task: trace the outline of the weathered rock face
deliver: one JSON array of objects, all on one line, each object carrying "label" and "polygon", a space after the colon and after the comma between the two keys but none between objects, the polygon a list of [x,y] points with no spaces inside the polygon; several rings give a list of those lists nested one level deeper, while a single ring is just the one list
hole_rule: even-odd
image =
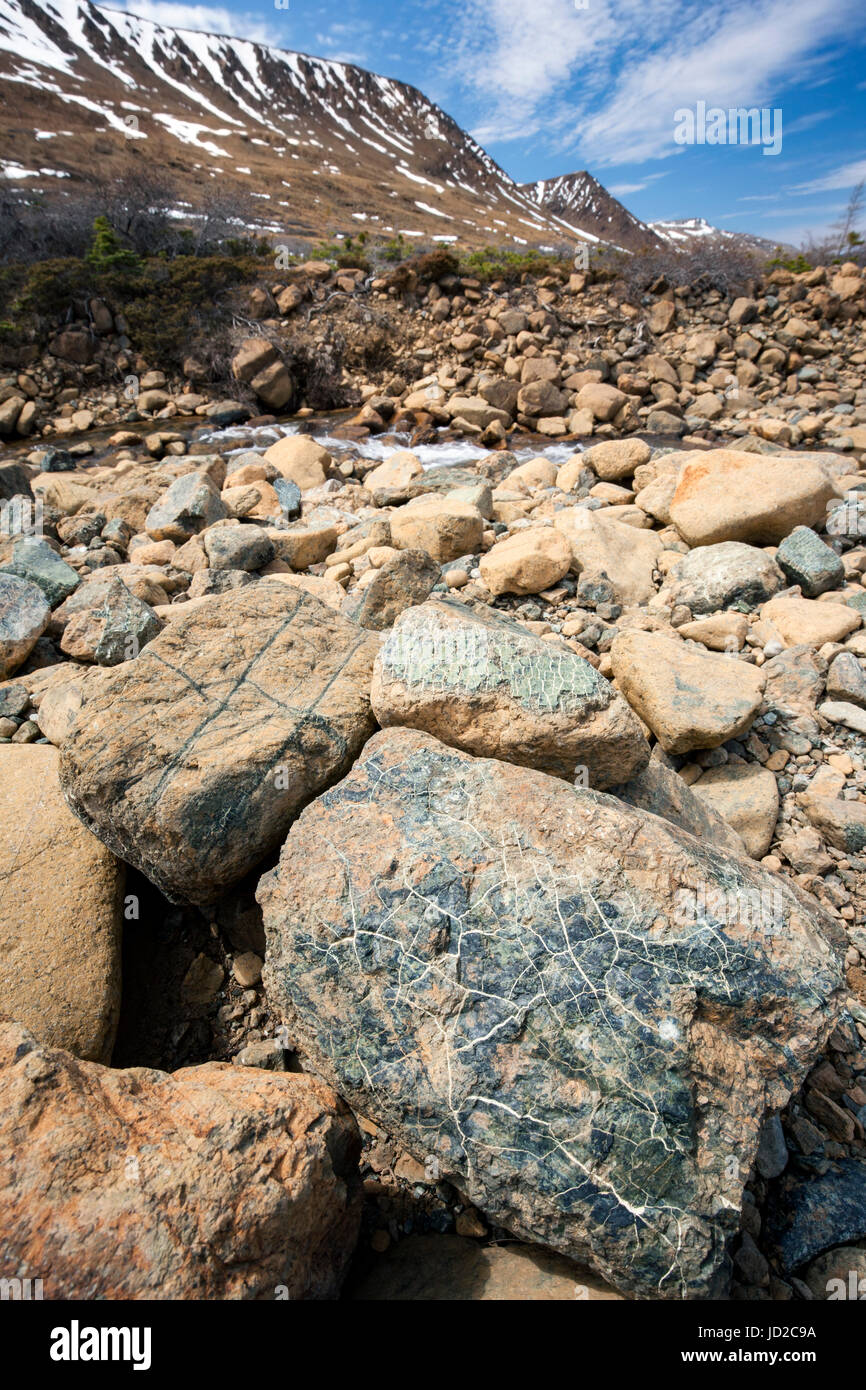
[{"label": "weathered rock face", "polygon": [[732,658],[702,653],[684,644],[652,632],[624,631],[617,636],[610,651],[617,685],[631,705],[649,726],[667,753],[680,753],[716,747],[731,738],[737,738],[749,728],[760,706],[765,680],[758,669]]},{"label": "weathered rock face", "polygon": [[671,520],[690,547],[726,541],[740,541],[756,544],[780,543],[796,525],[810,526],[824,519],[826,504],[834,494],[829,477],[818,465],[798,457],[795,467],[788,458],[755,454],[737,450],[724,449],[685,455],[670,510]]},{"label": "weathered rock face", "polygon": [[107,1062],[111,1057],[120,1006],[120,960],[123,865],[75,819],[65,804],[58,781],[58,754],[54,747],[12,744],[0,747],[0,1016],[26,1024],[44,1043],[66,1049],[78,1057]]},{"label": "weathered rock face", "polygon": [[35,584],[13,575],[0,573],[0,679],[6,679],[22,664],[47,626],[51,615],[49,606],[41,590]]},{"label": "weathered rock face", "polygon": [[648,761],[650,750],[639,723],[625,702],[592,666],[568,648],[548,643],[492,610],[484,614],[454,600],[440,600],[411,608],[399,619],[376,660],[371,696],[373,709],[381,726],[401,725],[421,729],[464,751],[542,769],[560,777],[573,778],[578,767],[586,768],[589,784],[600,789],[639,771]]},{"label": "weathered rock face", "polygon": [[618,603],[639,604],[654,596],[653,569],[663,545],[656,534],[605,517],[602,512],[570,507],[556,514],[554,523],[571,545],[573,569],[584,579],[592,581],[608,579]]},{"label": "weathered rock face", "polygon": [[[830,1030],[840,996],[840,972],[816,919],[785,884],[605,795],[574,789],[544,774],[467,756],[415,731],[389,730],[375,736],[348,777],[306,809],[289,835],[278,866],[258,887],[268,940],[266,982],[271,1003],[284,1010],[292,1036],[341,1092],[423,1162],[437,1161],[440,1173],[500,1225],[591,1264],[622,1291],[673,1298],[711,1296],[722,1289],[726,1242],[736,1228],[742,1193],[766,1109],[782,1106]],[[748,907],[766,891],[774,893],[774,929]],[[708,905],[696,912],[680,911],[705,891]]]},{"label": "weathered rock face", "polygon": [[229,514],[214,483],[204,472],[194,472],[178,478],[151,508],[145,522],[146,532],[155,540],[167,539],[182,543]]},{"label": "weathered rock face", "polygon": [[392,626],[399,615],[410,605],[423,603],[441,576],[441,567],[423,550],[405,550],[389,559],[377,572],[371,583],[358,595],[346,601],[345,614],[364,628],[381,632]]},{"label": "weathered rock face", "polygon": [[346,771],[374,725],[368,689],[379,641],[309,595],[272,579],[261,579],[257,584],[205,600],[197,611],[172,623],[132,661],[105,678],[87,701],[86,717],[69,732],[62,749],[61,781],[70,807],[116,854],[138,867],[171,898],[201,903],[212,901],[281,842],[294,816],[308,800]]},{"label": "weathered rock face", "polygon": [[711,805],[698,798],[678,774],[667,767],[656,757],[652,757],[644,769],[628,781],[611,789],[614,795],[631,806],[660,816],[703,841],[732,854],[741,855],[745,853],[745,847],[740,837]]},{"label": "weathered rock face", "polygon": [[357,1236],[360,1204],[356,1128],[351,1115],[328,1087],[310,1077],[214,1063],[169,1073],[147,1069],[115,1070],[73,1060],[65,1051],[44,1049],[22,1027],[0,1026],[0,1254],[5,1268],[44,1272],[45,1299],[328,1299],[336,1296]]},{"label": "weathered rock face", "polygon": [[707,614],[736,604],[742,608],[752,608],[776,594],[783,584],[782,573],[770,557],[762,549],[737,542],[725,542],[697,548],[675,565],[662,592],[671,604],[685,604],[696,614]]}]

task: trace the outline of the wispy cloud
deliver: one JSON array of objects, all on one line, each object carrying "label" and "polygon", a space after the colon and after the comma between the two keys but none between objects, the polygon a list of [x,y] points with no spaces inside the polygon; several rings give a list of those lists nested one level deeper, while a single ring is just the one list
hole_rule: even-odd
[{"label": "wispy cloud", "polygon": [[[543,132],[548,143],[596,168],[670,157],[679,151],[673,140],[674,110],[702,101],[723,107],[781,105],[778,94],[819,75],[832,41],[848,33],[863,0],[839,0],[831,7],[815,5],[814,0],[720,0],[712,7],[685,7],[662,0],[611,0],[603,7],[593,0],[585,11],[558,0],[465,0],[450,55],[451,80],[473,84],[485,115],[473,132],[481,140],[509,141]],[[799,118],[800,130],[829,117],[830,112]]]},{"label": "wispy cloud", "polygon": [[[124,11],[166,27],[187,29],[249,39],[256,42],[285,47],[290,45],[285,25],[277,21],[275,10],[273,19],[264,19],[260,11],[245,11],[227,7],[184,3],[180,0],[110,0],[107,8]],[[279,14],[282,21],[287,15],[282,10]]]},{"label": "wispy cloud", "polygon": [[796,186],[791,191],[798,196],[807,195],[820,192],[852,188],[862,181],[866,179],[866,159],[861,159],[841,166],[822,177]]}]

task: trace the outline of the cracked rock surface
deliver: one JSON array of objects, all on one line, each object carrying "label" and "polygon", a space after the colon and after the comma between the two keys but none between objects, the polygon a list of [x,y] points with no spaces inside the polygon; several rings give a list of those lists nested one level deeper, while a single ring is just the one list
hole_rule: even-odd
[{"label": "cracked rock surface", "polygon": [[[374,736],[350,774],[305,810],[289,834],[278,865],[258,887],[267,937],[266,986],[297,1045],[340,1094],[448,1180],[499,1226],[589,1263],[623,1292],[665,1298],[721,1296],[729,1274],[725,1242],[737,1231],[742,1195],[766,1110],[782,1108],[832,1029],[840,999],[841,971],[813,904],[757,866],[707,846],[663,820],[538,772],[468,756],[419,731],[391,729]],[[682,905],[708,880],[728,907],[716,912],[711,894],[690,913]],[[749,906],[760,893],[774,893],[774,926]]]},{"label": "cracked rock surface", "polygon": [[70,808],[117,854],[140,869],[173,900],[210,903],[281,843],[295,814],[310,799],[345,771],[374,727],[368,690],[378,640],[310,595],[274,580],[263,579],[257,585],[209,599],[196,611],[173,622],[138,655],[96,686],[86,704],[86,717],[75,723],[63,742],[60,779]]}]

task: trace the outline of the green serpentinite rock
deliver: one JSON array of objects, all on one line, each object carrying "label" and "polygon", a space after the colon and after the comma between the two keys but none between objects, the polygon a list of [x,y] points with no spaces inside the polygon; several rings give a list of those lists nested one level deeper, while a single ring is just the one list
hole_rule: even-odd
[{"label": "green serpentinite rock", "polygon": [[587,770],[582,782],[601,788],[636,774],[649,759],[649,748],[637,718],[609,683],[588,663],[563,643],[546,641],[491,609],[471,609],[457,600],[442,599],[412,607],[401,615],[382,647],[374,669],[371,701],[380,726],[401,725],[427,730],[448,743],[481,756],[492,756],[573,779],[579,769]]},{"label": "green serpentinite rock", "polygon": [[290,1039],[349,1102],[502,1227],[590,1264],[624,1293],[676,1299],[720,1296],[729,1272],[727,1255],[766,1111],[781,1109],[820,1053],[842,1001],[840,966],[824,934],[822,912],[797,889],[645,812],[533,770],[469,756],[415,730],[390,729],[373,736],[350,774],[305,809],[288,836],[278,865],[258,885],[267,938],[265,978],[270,1004],[286,1019]]}]

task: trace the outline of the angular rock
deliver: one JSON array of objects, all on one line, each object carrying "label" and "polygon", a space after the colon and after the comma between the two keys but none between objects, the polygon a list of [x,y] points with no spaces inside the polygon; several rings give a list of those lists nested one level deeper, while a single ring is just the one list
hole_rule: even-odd
[{"label": "angular rock", "polygon": [[43,592],[49,605],[54,608],[70,595],[79,584],[79,576],[44,539],[36,537],[25,537],[15,542],[12,549],[12,557],[9,563],[3,567],[3,572],[15,574],[35,585]]},{"label": "angular rock", "polygon": [[736,605],[742,611],[753,608],[771,598],[783,585],[783,575],[771,557],[759,548],[732,541],[700,547],[692,551],[673,567],[662,590],[663,597],[673,605],[684,604],[695,614],[705,614]]},{"label": "angular rock", "polygon": [[866,803],[816,795],[803,799],[803,807],[810,822],[820,833],[824,840],[833,847],[847,854],[861,855],[866,848]]},{"label": "angular rock", "polygon": [[639,810],[651,812],[701,840],[733,855],[744,855],[745,849],[742,839],[710,804],[696,797],[685,781],[656,757],[652,757],[643,770],[625,783],[608,788],[613,795]]},{"label": "angular rock", "polygon": [[321,445],[306,435],[289,435],[279,440],[267,449],[263,457],[265,461],[274,465],[282,477],[295,483],[303,493],[324,483],[332,461],[330,453]]},{"label": "angular rock", "polygon": [[204,546],[212,570],[241,570],[251,572],[257,571],[273,559],[275,551],[274,543],[264,529],[251,525],[216,526],[207,530],[204,535]]},{"label": "angular rock", "polygon": [[672,522],[689,546],[703,546],[725,541],[741,541],[753,544],[773,544],[782,541],[797,525],[811,526],[824,519],[827,503],[834,494],[832,482],[818,464],[797,459],[796,465],[787,458],[728,449],[685,454],[670,511]]},{"label": "angular rock", "polygon": [[151,607],[131,593],[119,579],[112,579],[100,593],[100,601],[74,614],[67,623],[60,644],[63,651],[75,660],[93,662],[101,666],[112,667],[135,659],[143,648],[157,636],[163,626]]},{"label": "angular rock", "polygon": [[[413,730],[387,730],[373,738],[348,777],[306,809],[290,833],[278,865],[258,886],[267,935],[266,987],[271,1005],[285,1013],[291,1036],[348,1100],[424,1164],[430,1163],[496,1224],[589,1264],[624,1293],[671,1298],[718,1296],[728,1280],[726,1244],[737,1228],[742,1195],[766,1110],[781,1108],[801,1081],[832,1027],[841,1000],[839,966],[804,898],[746,861],[729,858],[656,818],[532,770],[470,757]],[[678,904],[703,886],[718,887],[727,908],[682,921]],[[779,929],[767,934],[738,903],[774,891]]]},{"label": "angular rock", "polygon": [[65,1048],[78,1057],[107,1062],[111,1056],[120,1008],[120,962],[123,865],[71,814],[60,792],[57,749],[46,745],[13,745],[0,746],[0,1017],[24,1023],[46,1045]]},{"label": "angular rock", "polygon": [[840,557],[808,526],[798,526],[781,542],[776,554],[776,562],[791,585],[799,585],[804,597],[813,598],[844,583],[844,567]]},{"label": "angular rock", "polygon": [[627,402],[627,396],[616,388],[604,383],[592,382],[581,387],[576,398],[577,410],[588,409],[596,421],[609,422]]},{"label": "angular rock", "polygon": [[308,566],[320,563],[335,550],[338,538],[336,526],[330,521],[311,517],[291,524],[285,529],[268,529],[267,535],[274,547],[275,555],[296,570],[305,570]]},{"label": "angular rock", "polygon": [[866,1235],[866,1164],[851,1158],[818,1166],[805,1157],[790,1167],[770,1194],[766,1235],[775,1248],[783,1273],[795,1271],[824,1251],[840,1244],[861,1239]]},{"label": "angular rock", "polygon": [[554,525],[567,539],[571,548],[573,569],[587,581],[609,580],[616,601],[629,605],[645,602],[656,593],[652,575],[663,544],[654,532],[644,530],[607,518],[600,512],[572,506],[555,514]]},{"label": "angular rock", "polygon": [[765,680],[756,668],[734,658],[695,652],[682,643],[651,632],[628,631],[617,634],[610,653],[618,688],[656,736],[666,753],[680,753],[715,747],[746,732],[760,707]]},{"label": "angular rock", "polygon": [[14,575],[0,573],[0,679],[6,679],[23,663],[48,624],[51,614],[50,608],[41,589],[34,584]]},{"label": "angular rock", "polygon": [[428,496],[400,507],[391,514],[390,521],[392,545],[401,549],[419,549],[424,551],[440,564],[477,552],[481,547],[484,525],[482,514],[476,505],[446,496]]},{"label": "angular rock", "polygon": [[639,439],[607,440],[590,447],[580,457],[584,464],[588,464],[602,481],[618,482],[633,476],[636,468],[647,463],[651,456],[651,449],[645,442]]},{"label": "angular rock", "polygon": [[692,787],[694,794],[715,810],[740,836],[748,853],[754,858],[761,859],[768,853],[775,829],[779,808],[779,793],[775,775],[770,771],[754,763],[732,764],[707,769]]},{"label": "angular rock", "polygon": [[[357,1129],[351,1115],[327,1086],[311,1077],[212,1063],[168,1073],[148,1069],[112,1070],[42,1047],[23,1028],[0,1027],[0,1214],[4,1259],[10,1268],[44,1272],[44,1297],[61,1300],[117,1300],[336,1299],[357,1236],[360,1212]],[[26,1142],[26,1163],[20,1160],[22,1142]]]},{"label": "angular rock", "polygon": [[833,660],[828,673],[826,685],[826,696],[831,701],[842,701],[866,709],[866,675],[860,662],[852,652],[842,652]]},{"label": "angular rock", "polygon": [[399,725],[424,730],[453,746],[480,756],[495,757],[572,779],[579,768],[585,769],[590,786],[601,788],[638,772],[649,759],[649,748],[639,724],[625,702],[593,667],[564,645],[548,643],[492,610],[471,610],[457,600],[442,599],[409,609],[397,622],[376,659],[371,695],[374,712],[381,726]]},{"label": "angular rock", "polygon": [[130,663],[111,673],[88,700],[87,719],[73,726],[62,747],[61,781],[71,809],[120,857],[139,868],[174,901],[211,902],[281,843],[298,809],[347,769],[374,725],[368,691],[378,640],[306,594],[267,577],[246,588],[204,601],[198,611],[174,621]]},{"label": "angular rock", "polygon": [[178,543],[184,542],[229,515],[213,482],[204,472],[194,472],[179,477],[149,510],[145,523],[145,530],[155,540],[169,539]]},{"label": "angular rock", "polygon": [[498,542],[481,557],[479,568],[483,582],[493,595],[511,593],[521,595],[540,593],[556,584],[568,573],[572,563],[571,545],[563,534],[551,527],[538,526],[518,532]]},{"label": "angular rock", "polygon": [[441,568],[424,550],[404,550],[380,567],[372,581],[359,593],[348,598],[342,608],[345,615],[364,628],[376,631],[386,631],[408,607],[423,603],[441,577]]}]

